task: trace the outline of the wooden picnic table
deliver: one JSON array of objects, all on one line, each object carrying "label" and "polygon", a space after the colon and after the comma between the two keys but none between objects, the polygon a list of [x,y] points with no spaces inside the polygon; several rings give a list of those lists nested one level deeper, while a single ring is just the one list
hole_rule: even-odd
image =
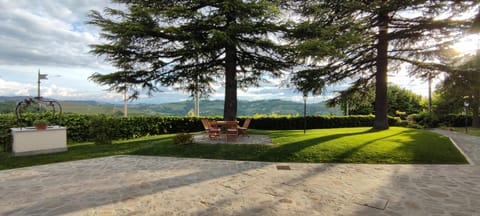
[{"label": "wooden picnic table", "polygon": [[231,122],[236,122],[238,126],[239,121],[216,121],[216,122],[218,126],[222,126],[226,125]]},{"label": "wooden picnic table", "polygon": [[238,125],[239,121],[214,121],[215,123],[211,125],[215,125],[216,122],[216,126],[221,127],[224,129],[217,132],[218,131],[213,132],[216,133],[211,137],[219,137],[220,135],[220,133],[224,132],[226,136],[226,140],[232,139],[236,140],[238,137]]}]

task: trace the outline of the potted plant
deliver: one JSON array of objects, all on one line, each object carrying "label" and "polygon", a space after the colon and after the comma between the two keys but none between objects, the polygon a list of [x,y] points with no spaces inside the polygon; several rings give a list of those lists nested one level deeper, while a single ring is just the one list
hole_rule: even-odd
[{"label": "potted plant", "polygon": [[44,119],[37,119],[39,120],[35,120],[33,123],[36,129],[39,130],[43,130],[47,129],[48,125],[48,121]]}]

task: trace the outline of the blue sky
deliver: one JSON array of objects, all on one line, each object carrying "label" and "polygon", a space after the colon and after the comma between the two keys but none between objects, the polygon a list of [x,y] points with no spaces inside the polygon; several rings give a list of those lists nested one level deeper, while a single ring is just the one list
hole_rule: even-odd
[{"label": "blue sky", "polygon": [[[85,24],[89,10],[101,10],[105,7],[116,7],[108,0],[0,0],[0,96],[36,96],[37,88],[37,73],[39,69],[42,74],[48,74],[48,80],[42,80],[41,88],[42,96],[63,100],[96,100],[114,102],[122,101],[122,95],[106,91],[107,86],[100,86],[88,80],[89,76],[95,72],[105,73],[116,70],[99,57],[89,54],[89,45],[101,42],[98,27]],[[293,90],[285,87],[279,87],[280,80],[273,80],[269,83],[263,83],[261,87],[238,91],[239,100],[280,99],[298,101],[302,100],[301,95]],[[186,93],[176,91],[172,88],[165,87],[163,92],[155,93],[152,97],[142,96],[136,103],[157,103],[181,101],[190,99]],[[427,96],[427,83],[422,81],[411,78],[401,73],[389,76],[389,81],[422,95]],[[342,83],[337,86],[329,87],[326,93],[321,96],[310,97],[309,102],[317,102],[333,96],[335,90],[345,88],[349,83]],[[211,95],[210,99],[223,99],[224,95],[222,84],[216,84],[216,92]]]}]

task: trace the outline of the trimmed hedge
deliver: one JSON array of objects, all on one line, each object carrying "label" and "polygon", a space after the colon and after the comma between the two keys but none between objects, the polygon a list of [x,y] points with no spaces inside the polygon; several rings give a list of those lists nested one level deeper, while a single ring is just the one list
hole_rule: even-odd
[{"label": "trimmed hedge", "polygon": [[[465,127],[465,120],[467,120],[467,126],[472,126],[472,116],[458,115],[460,114],[454,115],[456,114],[450,114],[440,119],[439,121],[447,126],[456,127]],[[468,119],[465,119],[466,118]]]},{"label": "trimmed hedge", "polygon": [[[306,120],[306,129],[330,128],[353,127],[369,127],[373,125],[375,115],[355,115],[353,116],[307,116],[305,120]],[[249,128],[257,129],[272,130],[289,130],[304,129],[304,117],[286,117],[263,117],[253,118]],[[395,126],[399,124],[401,120],[398,118],[388,117],[389,125],[391,126]],[[246,117],[239,118],[241,124]]]},{"label": "trimmed hedge", "polygon": [[17,121],[15,116],[11,114],[0,114],[0,141],[4,144],[5,140],[8,140],[9,128],[32,126],[35,119],[47,119],[50,125],[61,125],[67,127],[67,138],[69,142],[76,142],[93,141],[98,140],[99,136],[106,135],[113,140],[135,138],[150,135],[184,132],[200,131],[204,129],[199,118],[185,117],[145,116],[124,118],[111,116],[101,115],[66,114],[59,118],[54,118],[50,115],[46,114],[23,114],[23,121]]},{"label": "trimmed hedge", "polygon": [[468,116],[457,114],[450,114],[439,118],[432,115],[428,113],[421,113],[417,114],[413,114],[408,117],[408,119],[412,120],[413,122],[423,126],[431,128],[440,126],[441,125],[452,127],[465,127],[465,118],[467,118],[467,126],[471,126],[472,124],[472,116]]},{"label": "trimmed hedge", "polygon": [[[111,140],[128,139],[151,135],[155,135],[173,133],[202,131],[203,127],[199,117],[180,117],[148,116],[130,117],[126,118],[102,115],[66,114],[59,118],[55,118],[47,113],[40,114],[25,114],[22,121],[18,122],[13,114],[0,114],[0,141],[4,144],[9,142],[9,128],[18,127],[32,126],[34,120],[42,118],[48,120],[51,125],[61,125],[67,127],[67,138],[69,142],[100,141],[98,142],[109,141],[105,138],[111,138]],[[373,126],[374,115],[368,115],[366,116],[306,116],[307,129],[322,128],[355,127]],[[255,117],[249,127],[253,129],[282,130],[304,129],[304,121],[303,117]],[[389,123],[391,126],[398,125],[399,119],[395,118],[389,117]],[[239,117],[240,125],[248,117]],[[212,119],[220,120],[220,117],[208,117]]]}]

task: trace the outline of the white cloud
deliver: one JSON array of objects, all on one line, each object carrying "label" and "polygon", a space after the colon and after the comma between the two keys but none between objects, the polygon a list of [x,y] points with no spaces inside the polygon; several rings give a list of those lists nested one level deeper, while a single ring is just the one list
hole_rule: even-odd
[{"label": "white cloud", "polygon": [[35,87],[32,85],[27,85],[20,83],[16,82],[12,82],[6,81],[0,78],[0,95],[19,96],[31,95],[30,94],[30,93]]},{"label": "white cloud", "polygon": [[[95,44],[98,40],[98,32],[93,30],[93,28],[89,28],[90,32],[80,32],[75,30],[74,26],[77,26],[76,30],[83,28],[86,19],[86,15],[90,9],[98,9],[101,5],[106,6],[108,1],[96,1],[89,6],[86,1],[6,1],[4,0],[0,2],[0,34],[0,64],[7,65],[47,65],[75,67],[96,66],[105,65],[98,58],[88,53],[90,49],[88,44]],[[93,7],[91,5],[98,5]]]},{"label": "white cloud", "polygon": [[[107,92],[105,93],[98,91],[82,91],[77,89],[65,87],[58,86],[54,84],[41,84],[40,88],[40,92],[42,97],[54,98],[60,100],[89,100],[93,98],[104,101],[109,100],[121,98],[121,94]],[[9,81],[0,78],[0,95],[7,96],[37,96],[38,92],[38,86],[33,84],[27,84],[19,82]],[[43,79],[42,82],[46,82]]]}]

